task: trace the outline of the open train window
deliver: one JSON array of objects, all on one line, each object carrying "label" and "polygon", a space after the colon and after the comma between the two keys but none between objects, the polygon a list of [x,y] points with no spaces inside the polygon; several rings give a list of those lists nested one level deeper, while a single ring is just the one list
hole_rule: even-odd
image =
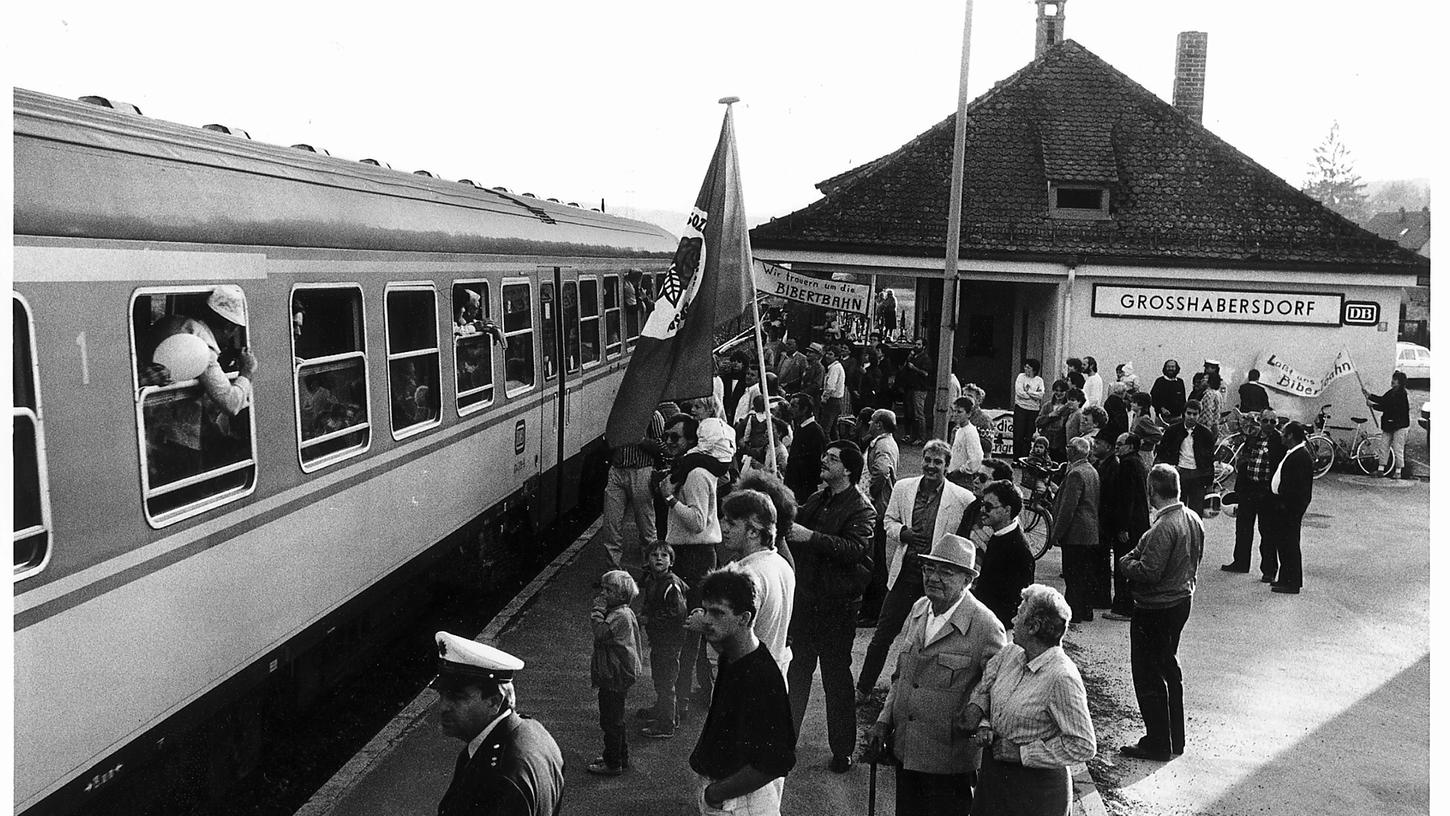
[{"label": "open train window", "polygon": [[511,396],[533,387],[535,379],[532,308],[530,285],[527,281],[514,282],[506,281],[503,286],[503,316],[506,345],[505,356],[506,393]]},{"label": "open train window", "polygon": [[618,275],[609,275],[604,278],[603,305],[604,309],[605,347],[606,357],[613,358],[619,355],[622,349],[620,295],[620,284]]},{"label": "open train window", "polygon": [[13,295],[12,346],[12,420],[14,551],[14,579],[18,580],[39,573],[48,562],[51,549],[51,524],[46,466],[33,327],[28,307],[18,295]]},{"label": "open train window", "polygon": [[136,411],[143,497],[148,523],[159,528],[247,495],[256,487],[256,450],[251,381],[240,374],[244,349],[249,346],[245,293],[239,286],[227,284],[210,287],[182,287],[136,290],[131,309]]},{"label": "open train window", "polygon": [[494,400],[493,349],[497,328],[493,323],[489,288],[486,280],[455,281],[452,293],[456,385],[459,414],[464,414],[491,404]]},{"label": "open train window", "polygon": [[601,360],[600,333],[599,284],[597,277],[580,278],[579,285],[579,319],[581,343],[581,361],[585,367],[597,364]]},{"label": "open train window", "polygon": [[622,308],[625,321],[625,346],[626,350],[632,349],[641,331],[641,325],[644,313],[636,284],[631,282],[627,276],[622,283],[623,289],[622,295],[623,299]]},{"label": "open train window", "polygon": [[421,432],[439,423],[439,389],[440,371],[436,298],[432,283],[390,285],[385,296],[389,389],[393,434],[395,439]]},{"label": "open train window", "polygon": [[294,288],[291,297],[295,394],[300,464],[306,473],[359,454],[369,447],[371,436],[368,372],[365,344],[363,293],[358,285],[301,285]]},{"label": "open train window", "polygon": [[561,308],[565,358],[569,373],[577,373],[580,369],[581,347],[579,319],[580,313],[579,305],[578,284],[573,281],[563,282]]},{"label": "open train window", "polygon": [[545,380],[553,379],[558,373],[557,322],[554,284],[551,282],[540,283],[540,319],[543,374]]}]

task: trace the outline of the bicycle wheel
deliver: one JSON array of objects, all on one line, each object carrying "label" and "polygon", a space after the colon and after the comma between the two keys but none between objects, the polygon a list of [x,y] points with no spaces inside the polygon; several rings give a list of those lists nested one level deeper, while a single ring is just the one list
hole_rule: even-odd
[{"label": "bicycle wheel", "polygon": [[1214,478],[1214,488],[1221,494],[1228,492],[1236,480],[1236,465],[1243,446],[1236,436],[1230,436],[1225,438],[1218,443],[1215,449]]},{"label": "bicycle wheel", "polygon": [[[1381,476],[1379,459],[1380,449],[1379,440],[1373,437],[1366,437],[1359,442],[1354,451],[1354,459],[1361,472],[1367,475],[1374,476]],[[1393,449],[1386,449],[1388,464],[1385,473],[1395,469],[1396,465]]]},{"label": "bicycle wheel", "polygon": [[1307,438],[1306,445],[1313,459],[1313,478],[1318,479],[1328,473],[1335,463],[1336,452],[1334,443],[1326,434],[1314,434]]},{"label": "bicycle wheel", "polygon": [[1035,560],[1040,559],[1049,548],[1048,539],[1053,522],[1052,514],[1046,507],[1039,505],[1025,505],[1019,517],[1019,524],[1022,530],[1030,552]]}]

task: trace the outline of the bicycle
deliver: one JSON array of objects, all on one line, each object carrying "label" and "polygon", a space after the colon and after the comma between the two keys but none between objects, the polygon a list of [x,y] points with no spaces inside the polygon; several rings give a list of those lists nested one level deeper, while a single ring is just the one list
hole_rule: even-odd
[{"label": "bicycle", "polygon": [[1050,547],[1050,535],[1054,522],[1052,507],[1057,488],[1050,478],[1063,470],[1065,463],[1047,469],[1024,457],[1016,460],[1019,466],[1036,477],[1036,482],[1028,495],[1024,497],[1023,505],[1018,521],[1034,560],[1040,559]]},{"label": "bicycle", "polygon": [[[1313,423],[1314,432],[1306,438],[1306,446],[1313,459],[1313,477],[1317,479],[1328,473],[1337,462],[1352,461],[1363,474],[1378,477],[1391,470],[1397,469],[1393,449],[1386,449],[1388,465],[1384,472],[1380,470],[1380,448],[1378,436],[1372,435],[1365,430],[1364,424],[1369,421],[1369,417],[1350,417],[1355,427],[1327,425],[1331,415],[1326,412],[1333,404],[1324,404],[1320,409]],[[1343,442],[1329,434],[1329,430],[1354,431],[1349,441]]]}]

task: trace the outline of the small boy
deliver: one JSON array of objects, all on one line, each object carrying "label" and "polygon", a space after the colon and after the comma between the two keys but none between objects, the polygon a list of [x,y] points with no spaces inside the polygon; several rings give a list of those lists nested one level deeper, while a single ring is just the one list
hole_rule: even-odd
[{"label": "small boy", "polygon": [[594,639],[591,673],[592,684],[599,689],[600,725],[604,733],[604,753],[586,767],[590,773],[613,776],[621,774],[628,766],[628,746],[625,728],[625,707],[628,690],[642,671],[640,656],[640,629],[634,613],[628,604],[639,594],[638,586],[628,572],[614,569],[601,576],[601,592],[595,599],[590,618]]},{"label": "small boy", "polygon": [[686,610],[685,595],[688,585],[672,571],[675,550],[665,541],[656,541],[645,551],[646,569],[640,607],[640,621],[649,637],[652,675],[657,699],[653,707],[641,709],[639,715],[650,721],[640,731],[643,736],[656,739],[667,739],[673,736],[677,724],[676,693],[675,689],[684,637],[683,623]]}]

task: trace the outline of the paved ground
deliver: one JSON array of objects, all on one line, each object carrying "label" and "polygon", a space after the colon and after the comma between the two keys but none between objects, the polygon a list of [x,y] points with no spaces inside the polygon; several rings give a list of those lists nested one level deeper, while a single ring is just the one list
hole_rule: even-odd
[{"label": "paved ground", "polygon": [[1179,652],[1185,675],[1188,752],[1167,765],[1118,758],[1115,748],[1141,734],[1128,663],[1128,624],[1100,620],[1070,633],[1079,665],[1097,700],[1098,758],[1090,764],[1110,813],[1144,815],[1193,813],[1220,816],[1321,813],[1423,814],[1429,812],[1429,484],[1416,481],[1392,482],[1334,473],[1315,483],[1315,497],[1304,526],[1305,588],[1300,596],[1272,594],[1256,575],[1222,573],[1217,567],[1231,559],[1233,520],[1225,515],[1208,521],[1209,538],[1193,610]]},{"label": "paved ground", "polygon": [[[1075,812],[1126,814],[1175,814],[1428,813],[1429,607],[1428,484],[1416,481],[1391,482],[1336,474],[1318,482],[1305,536],[1306,588],[1301,596],[1272,595],[1254,577],[1218,572],[1232,546],[1232,518],[1212,518],[1199,595],[1183,641],[1182,658],[1188,683],[1189,751],[1166,766],[1118,759],[1115,747],[1138,736],[1140,726],[1128,671],[1127,624],[1099,620],[1069,632],[1067,647],[1088,680],[1100,753],[1090,764],[1098,789],[1081,773]],[[520,708],[547,724],[566,754],[566,810],[586,814],[690,813],[688,755],[698,734],[698,717],[669,742],[632,738],[633,771],[616,779],[593,778],[582,769],[600,750],[596,700],[588,680],[590,583],[604,568],[603,553],[586,535],[486,630],[484,636],[529,662],[520,683]],[[431,692],[425,692],[299,814],[432,814],[447,782],[459,744],[439,734]],[[822,697],[818,678],[782,808],[790,814],[867,814],[868,768],[859,765],[843,777],[828,773]],[[894,790],[892,768],[878,772],[878,812],[891,813]],[[1038,562],[1037,580],[1061,587],[1056,550]],[[903,448],[903,473],[917,472],[919,448]],[[630,710],[652,700],[646,684],[631,691]],[[871,630],[858,630],[853,668],[858,667]],[[863,732],[874,712],[863,708],[858,719]]]}]

